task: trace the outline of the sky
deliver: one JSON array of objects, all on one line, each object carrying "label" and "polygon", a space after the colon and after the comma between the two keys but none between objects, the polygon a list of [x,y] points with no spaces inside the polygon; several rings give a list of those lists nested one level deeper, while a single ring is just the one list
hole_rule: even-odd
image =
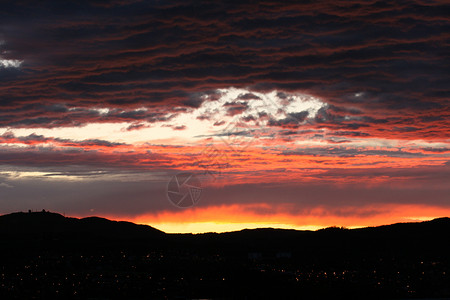
[{"label": "sky", "polygon": [[98,216],[150,225],[167,232],[217,232],[263,227],[315,229],[331,226],[360,227],[430,219],[450,215],[450,5],[448,1],[175,1],[114,0],[110,1],[17,1],[2,1],[0,13],[0,213],[45,209],[75,217]]}]

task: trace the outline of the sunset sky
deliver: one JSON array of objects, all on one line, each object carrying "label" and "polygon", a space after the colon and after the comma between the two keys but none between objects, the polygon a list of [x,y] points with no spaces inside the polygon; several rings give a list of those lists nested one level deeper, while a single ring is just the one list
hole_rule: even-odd
[{"label": "sunset sky", "polygon": [[[19,1],[3,1],[0,11],[0,213],[45,209],[75,217],[98,216],[150,225],[167,232],[218,232],[260,227],[314,229],[331,226],[360,227],[436,218],[450,215],[450,6],[448,1],[294,1],[290,4],[270,1],[142,1],[135,0],[91,1]],[[168,196],[169,182],[179,173],[192,174],[201,184],[201,196],[194,205],[182,209],[173,204]]]}]

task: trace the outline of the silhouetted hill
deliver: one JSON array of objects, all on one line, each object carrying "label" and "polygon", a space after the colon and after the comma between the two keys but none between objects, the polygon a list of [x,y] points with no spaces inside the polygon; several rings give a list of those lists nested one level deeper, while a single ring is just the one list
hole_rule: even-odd
[{"label": "silhouetted hill", "polygon": [[355,260],[386,255],[399,257],[410,256],[415,257],[431,255],[443,257],[450,248],[450,244],[446,236],[450,235],[450,218],[441,218],[429,221],[413,223],[401,223],[376,227],[349,229],[334,227],[327,228],[316,231],[307,231],[264,228],[223,233],[187,234],[167,234],[152,227],[120,221],[113,221],[98,217],[78,218],[65,217],[57,213],[41,212],[24,213],[21,212],[0,216],[0,245],[10,249],[23,247],[27,248],[31,247],[54,249],[77,247],[86,248],[107,245],[111,248],[126,247],[137,247],[167,249],[192,249],[200,253],[218,252],[237,257],[244,257],[249,253],[259,252],[264,257],[272,257],[278,252],[289,252],[297,259],[312,262]]},{"label": "silhouetted hill", "polygon": [[316,231],[305,231],[265,228],[224,233],[186,234],[167,234],[148,226],[93,217],[79,219],[48,212],[16,213],[0,216],[0,299],[191,299],[195,298],[222,299],[298,299],[299,295],[306,299],[392,299],[450,297],[450,243],[448,237],[450,233],[450,218],[441,218],[424,222],[396,224],[356,229],[332,227]]},{"label": "silhouetted hill", "polygon": [[79,240],[88,239],[111,239],[116,240],[129,239],[149,239],[163,237],[165,233],[152,227],[144,225],[138,225],[130,222],[118,221],[113,221],[103,218],[96,217],[78,218],[65,217],[57,213],[44,211],[40,212],[33,212],[27,213],[19,212],[0,216],[0,237],[3,239],[34,239],[75,239]]},{"label": "silhouetted hill", "polygon": [[19,212],[0,216],[0,236],[5,239],[12,238],[37,237],[46,236],[59,237],[63,236],[81,238],[104,238],[122,240],[158,238],[165,241],[175,242],[198,243],[202,245],[206,243],[231,245],[238,244],[249,251],[261,246],[265,249],[284,247],[295,248],[301,244],[303,248],[315,248],[331,244],[334,247],[356,247],[370,245],[379,248],[388,243],[390,247],[396,246],[401,247],[406,244],[412,245],[425,242],[434,244],[445,245],[448,241],[443,237],[450,233],[450,218],[440,218],[429,221],[410,223],[400,223],[375,227],[349,229],[334,227],[326,228],[316,231],[266,228],[252,229],[246,229],[239,231],[222,233],[186,234],[167,234],[150,226],[121,221],[113,221],[98,217],[77,218],[65,217],[57,213],[44,211],[31,213]]}]

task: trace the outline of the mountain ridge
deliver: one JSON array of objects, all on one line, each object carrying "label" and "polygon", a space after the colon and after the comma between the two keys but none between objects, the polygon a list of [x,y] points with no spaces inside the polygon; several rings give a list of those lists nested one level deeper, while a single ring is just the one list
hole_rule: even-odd
[{"label": "mountain ridge", "polygon": [[95,235],[96,232],[105,237],[120,237],[124,238],[155,237],[166,234],[165,233],[153,227],[145,225],[135,224],[131,222],[110,220],[105,218],[93,216],[82,218],[67,217],[57,213],[45,211],[39,212],[17,212],[0,216],[0,234],[5,235],[11,235],[45,233],[58,234],[75,232],[82,233],[86,233],[86,235]]},{"label": "mountain ridge", "polygon": [[[168,299],[236,299],[236,295],[254,295],[250,299],[298,299],[279,296],[301,294],[313,299],[400,299],[450,296],[448,285],[450,278],[450,242],[447,237],[450,233],[450,219],[445,217],[428,221],[403,223],[354,229],[331,227],[315,231],[302,231],[290,229],[261,228],[222,233],[184,234],[167,234],[152,227],[123,221],[112,221],[101,217],[73,218],[46,211],[34,213],[16,213],[0,216],[0,268],[5,277],[1,277],[8,288],[4,295],[19,293],[10,287],[26,282],[30,293],[35,290],[36,274],[49,274],[41,278],[48,294],[56,286],[82,287],[86,293],[99,296],[92,299],[119,299],[131,297],[116,297],[119,293],[139,295],[133,299],[167,299],[159,295],[167,291],[174,297]],[[71,289],[66,299],[83,299],[74,297]],[[15,299],[23,299],[32,297],[8,297]]]},{"label": "mountain ridge", "polygon": [[[192,234],[188,233],[168,233],[146,224],[139,224],[128,221],[117,220],[113,220],[97,216],[91,216],[79,218],[73,217],[67,217],[59,213],[42,210],[35,212],[16,212],[0,215],[0,233],[4,231],[4,226],[19,225],[24,225],[38,221],[43,223],[33,225],[58,225],[65,222],[76,224],[76,223],[83,224],[99,225],[100,224],[114,226],[118,225],[132,227],[142,230],[147,229],[156,233],[168,235],[209,235],[220,234],[224,235],[231,234],[248,233],[252,232],[255,233],[259,232],[270,233],[280,232],[291,233],[319,232],[334,231],[343,231],[378,230],[388,228],[392,228],[404,226],[413,226],[419,224],[433,224],[450,225],[450,217],[440,217],[429,220],[412,222],[401,222],[376,226],[361,227],[348,229],[348,228],[335,226],[327,227],[316,230],[303,230],[265,227],[250,229],[246,228],[239,230],[219,233],[215,232],[208,232]],[[68,229],[64,227],[53,228],[55,231]],[[43,229],[39,226],[32,229]],[[54,222],[53,224],[48,222]],[[46,229],[52,229],[47,227]]]}]

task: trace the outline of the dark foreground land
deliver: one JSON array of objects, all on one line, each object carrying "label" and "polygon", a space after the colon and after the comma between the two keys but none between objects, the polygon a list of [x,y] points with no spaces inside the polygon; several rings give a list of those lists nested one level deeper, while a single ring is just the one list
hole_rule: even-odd
[{"label": "dark foreground land", "polygon": [[17,213],[0,216],[0,299],[395,299],[450,298],[450,219],[442,218],[427,222],[400,224],[353,230],[330,228],[313,232],[288,230],[261,229],[219,234],[166,234],[151,227],[124,222],[116,222],[94,217],[81,219],[67,218],[55,213],[42,212],[38,213]]}]

